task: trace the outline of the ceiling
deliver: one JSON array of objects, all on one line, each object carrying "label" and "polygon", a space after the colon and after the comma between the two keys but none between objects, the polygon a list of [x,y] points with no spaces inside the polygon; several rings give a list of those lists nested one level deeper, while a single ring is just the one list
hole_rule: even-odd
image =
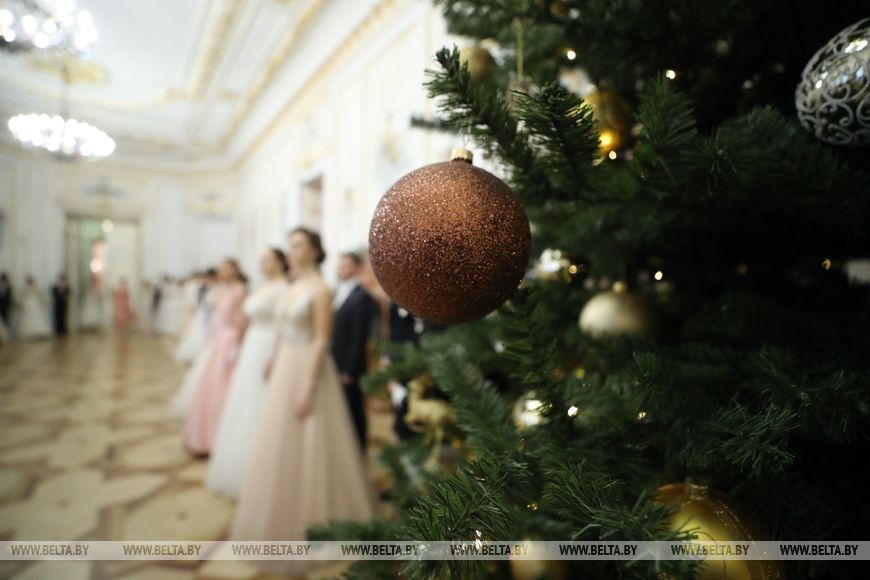
[{"label": "ceiling", "polygon": [[[78,6],[91,12],[100,35],[87,60],[71,63],[73,82],[67,87],[69,116],[97,125],[116,140],[116,158],[181,162],[222,157],[249,113],[266,90],[310,20],[325,2],[318,0],[78,0]],[[61,77],[27,55],[1,53],[0,58],[0,112],[5,116],[25,112],[62,113],[63,87]]]}]

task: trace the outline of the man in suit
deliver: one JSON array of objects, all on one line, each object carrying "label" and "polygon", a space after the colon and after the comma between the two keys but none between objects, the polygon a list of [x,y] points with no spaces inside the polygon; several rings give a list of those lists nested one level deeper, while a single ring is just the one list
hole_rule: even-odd
[{"label": "man in suit", "polygon": [[65,336],[67,333],[67,317],[70,295],[70,288],[68,284],[66,275],[61,273],[56,284],[51,289],[53,308],[53,313],[54,331],[57,336]]},{"label": "man in suit", "polygon": [[367,425],[363,394],[359,383],[360,379],[367,371],[367,344],[374,305],[374,300],[360,285],[358,277],[362,266],[362,259],[359,254],[350,252],[342,255],[339,260],[338,275],[340,282],[334,297],[334,307],[335,311],[332,352],[362,450],[366,450],[367,434]]}]

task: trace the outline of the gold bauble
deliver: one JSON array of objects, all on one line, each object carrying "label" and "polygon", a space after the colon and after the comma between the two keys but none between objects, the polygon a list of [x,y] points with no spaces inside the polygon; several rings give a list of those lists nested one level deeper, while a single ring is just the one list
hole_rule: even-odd
[{"label": "gold bauble", "polygon": [[512,417],[517,428],[522,429],[539,425],[543,420],[543,403],[532,390],[520,396],[513,406]]},{"label": "gold bauble", "polygon": [[[567,562],[560,560],[538,560],[528,559],[528,557],[536,557],[536,550],[542,550],[542,548],[535,548],[533,544],[530,548],[525,558],[521,559],[511,556],[509,560],[512,577],[517,580],[536,580],[541,578],[545,578],[549,580],[560,580],[567,577]],[[541,553],[540,557],[546,557],[545,553]]]},{"label": "gold bauble", "polygon": [[599,144],[599,149],[602,155],[606,155],[623,147],[629,138],[632,122],[631,110],[627,102],[613,92],[607,91],[595,91],[584,97],[584,101],[592,108],[594,117],[598,124],[600,137]]},{"label": "gold bauble", "polygon": [[624,335],[633,336],[649,336],[653,329],[653,318],[647,302],[641,297],[625,289],[623,284],[615,284],[614,289],[597,294],[590,299],[582,309],[579,319],[579,326],[582,331],[595,337]]},{"label": "gold bauble", "polygon": [[473,81],[478,82],[489,79],[494,73],[496,64],[494,59],[490,52],[478,44],[474,44],[461,49],[459,54],[460,62],[467,65],[470,76]]},{"label": "gold bauble", "polygon": [[[769,537],[758,524],[748,517],[724,494],[688,479],[683,483],[671,484],[660,487],[657,501],[673,509],[674,513],[668,520],[668,527],[674,531],[692,531],[697,540],[703,542],[720,541],[724,542],[741,541],[767,541]],[[783,580],[785,575],[779,561],[739,560],[711,560],[703,561],[696,569],[695,580]]]}]

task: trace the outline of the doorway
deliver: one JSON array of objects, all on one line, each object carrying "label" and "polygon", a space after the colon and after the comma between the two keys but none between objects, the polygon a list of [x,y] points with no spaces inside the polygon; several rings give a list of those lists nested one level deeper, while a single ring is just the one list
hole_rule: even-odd
[{"label": "doorway", "polygon": [[110,327],[112,318],[112,290],[125,281],[129,290],[131,305],[138,305],[141,277],[141,227],[137,220],[114,219],[72,214],[67,214],[65,227],[66,269],[73,292],[70,314],[71,328],[78,330],[95,330]]}]

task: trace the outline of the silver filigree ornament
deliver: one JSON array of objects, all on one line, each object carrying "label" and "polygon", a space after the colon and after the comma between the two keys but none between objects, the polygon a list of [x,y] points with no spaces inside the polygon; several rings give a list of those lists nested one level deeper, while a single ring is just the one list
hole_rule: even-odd
[{"label": "silver filigree ornament", "polygon": [[805,68],[796,91],[796,105],[798,118],[802,125],[819,139],[834,145],[856,146],[870,144],[870,18],[865,18],[841,31],[835,36],[813,56]]}]

